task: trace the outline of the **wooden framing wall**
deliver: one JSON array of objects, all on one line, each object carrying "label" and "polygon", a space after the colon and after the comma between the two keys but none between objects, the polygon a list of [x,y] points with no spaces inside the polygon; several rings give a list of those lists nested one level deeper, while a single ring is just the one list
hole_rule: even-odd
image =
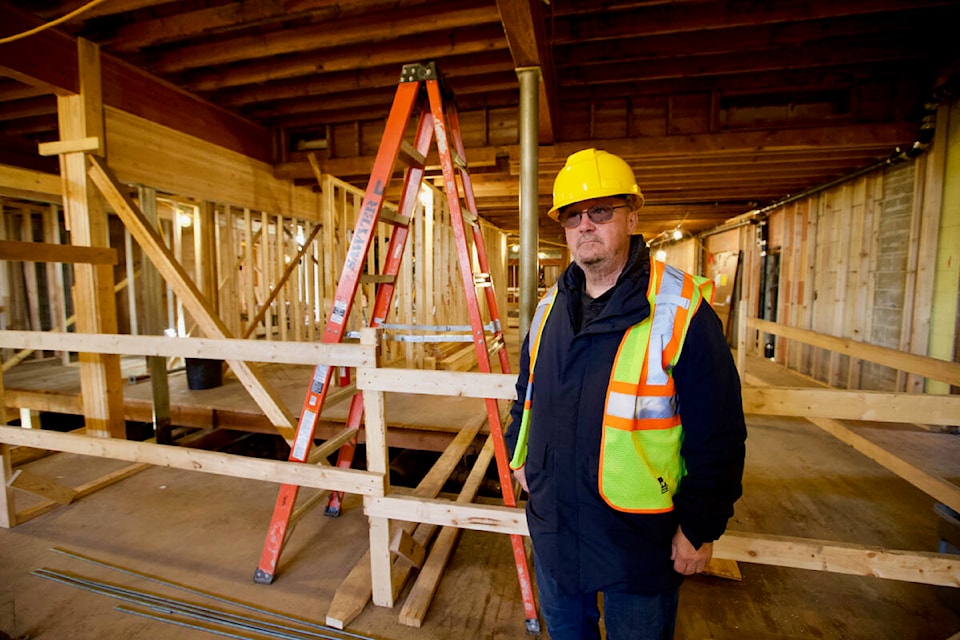
[{"label": "wooden framing wall", "polygon": [[[956,250],[939,243],[945,158],[950,144],[942,126],[931,148],[918,157],[872,172],[775,209],[765,219],[704,239],[709,261],[732,251],[742,251],[742,298],[751,317],[759,313],[760,275],[765,263],[758,240],[759,229],[766,225],[767,253],[779,255],[776,319],[777,323],[863,343],[921,355],[928,355],[935,302],[954,324],[958,314],[957,282],[944,288],[934,282],[938,265],[950,262]],[[939,383],[902,371],[780,336],[775,339],[775,361],[819,381],[838,388],[923,392],[926,385]],[[748,346],[756,353],[763,353],[764,336]]]},{"label": "wooden framing wall", "polygon": [[[178,194],[162,193],[156,197],[160,234],[168,250],[204,295],[209,306],[234,336],[269,340],[316,341],[327,317],[363,195],[362,191],[331,176],[323,176],[317,215],[300,217],[195,199]],[[408,239],[389,324],[460,326],[469,325],[445,194],[426,184]],[[6,299],[0,318],[6,328],[39,330],[65,326],[65,322],[40,324],[39,308],[63,315],[69,303],[69,268],[65,286],[57,264],[46,265],[47,281],[38,285],[32,263],[2,261],[0,292]],[[62,222],[59,206],[17,199],[4,201],[0,238],[60,243]],[[143,261],[150,260],[137,245],[115,240],[124,236],[118,219],[113,218],[115,247],[120,258],[116,269],[120,288],[126,291],[116,299],[124,331],[132,330],[145,312],[144,295],[138,278]],[[458,354],[456,368],[470,367],[476,361],[456,343],[441,345],[419,342],[386,342],[390,359],[404,359],[416,366],[440,367],[452,352]],[[370,279],[361,286],[347,327],[354,331],[365,325],[375,297],[375,276],[386,260],[390,228],[381,224],[366,263]],[[505,314],[505,234],[481,220],[492,276],[501,301],[498,306]],[[168,329],[181,336],[197,335],[196,319],[184,309],[178,294],[167,286],[163,295]],[[395,205],[385,204],[385,212],[395,211]],[[486,308],[484,297],[479,297],[482,309]],[[5,361],[14,355],[6,352]]]}]

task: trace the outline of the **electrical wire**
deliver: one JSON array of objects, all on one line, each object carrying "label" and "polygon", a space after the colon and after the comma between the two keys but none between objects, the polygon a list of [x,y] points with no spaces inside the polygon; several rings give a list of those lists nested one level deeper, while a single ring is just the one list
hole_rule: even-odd
[{"label": "electrical wire", "polygon": [[91,0],[91,1],[61,17],[40,25],[36,27],[20,33],[0,38],[0,44],[5,44],[25,38],[68,21],[94,7],[106,1],[107,0]]}]

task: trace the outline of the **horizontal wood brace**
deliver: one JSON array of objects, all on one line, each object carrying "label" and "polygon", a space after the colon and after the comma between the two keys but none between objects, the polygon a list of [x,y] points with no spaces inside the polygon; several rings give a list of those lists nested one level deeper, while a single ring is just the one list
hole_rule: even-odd
[{"label": "horizontal wood brace", "polygon": [[392,284],[396,283],[396,275],[390,274],[361,274],[360,279],[360,283],[372,283],[377,284],[381,283]]},{"label": "horizontal wood brace", "polygon": [[0,260],[32,262],[71,263],[116,265],[118,261],[116,249],[105,247],[92,247],[36,242],[25,242],[2,240],[0,244]]},{"label": "horizontal wood brace", "polygon": [[244,478],[365,495],[384,495],[386,482],[384,475],[372,472],[328,467],[294,462],[270,460],[141,442],[67,434],[52,431],[5,426],[0,426],[0,442],[79,454],[131,461],[227,476]]},{"label": "horizontal wood brace", "polygon": [[867,391],[851,391],[836,389],[766,387],[744,386],[742,390],[744,410],[746,414],[767,415],[800,416],[807,418],[825,418],[909,423],[916,422],[941,425],[960,425],[960,396],[950,395],[894,393]]},{"label": "horizontal wood brace", "polygon": [[154,336],[111,334],[55,333],[28,331],[1,331],[0,336],[0,348],[5,348],[116,354],[184,357],[292,364],[326,364],[332,366],[361,367],[370,366],[376,362],[376,346],[306,342],[271,342],[235,339],[177,338]]},{"label": "horizontal wood brace", "polygon": [[960,364],[926,356],[918,355],[838,337],[755,318],[748,318],[747,323],[748,328],[765,332],[860,359],[947,383],[956,386],[960,386]]},{"label": "horizontal wood brace", "polygon": [[357,372],[357,388],[361,390],[369,390],[418,394],[500,399],[512,401],[516,399],[516,375],[474,372],[459,372],[424,370],[417,370],[416,375],[411,377],[409,370],[361,368]]},{"label": "horizontal wood brace", "polygon": [[[953,555],[920,551],[896,550],[830,541],[729,531],[714,544],[714,558],[880,578],[960,588],[960,564]],[[417,498],[412,496],[364,497],[364,512],[369,517],[378,517],[505,534],[529,535],[524,510],[513,507],[456,503],[450,500]]]},{"label": "horizontal wood brace", "polygon": [[69,153],[82,152],[101,152],[101,141],[99,137],[87,137],[73,140],[64,140],[41,143],[38,146],[38,153],[42,156],[51,156]]},{"label": "horizontal wood brace", "polygon": [[397,213],[385,210],[381,210],[378,221],[400,227],[408,227],[410,223],[410,219]]}]

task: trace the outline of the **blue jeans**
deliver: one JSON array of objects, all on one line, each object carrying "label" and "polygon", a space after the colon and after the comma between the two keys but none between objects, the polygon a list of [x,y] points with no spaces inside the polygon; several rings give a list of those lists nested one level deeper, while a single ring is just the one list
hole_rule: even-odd
[{"label": "blue jeans", "polygon": [[[673,638],[678,604],[678,588],[657,595],[649,596],[618,592],[604,592],[604,622],[607,640],[669,640]],[[569,595],[559,593],[556,584],[535,560],[535,570],[541,613],[551,640],[600,640],[598,597],[596,592]]]}]

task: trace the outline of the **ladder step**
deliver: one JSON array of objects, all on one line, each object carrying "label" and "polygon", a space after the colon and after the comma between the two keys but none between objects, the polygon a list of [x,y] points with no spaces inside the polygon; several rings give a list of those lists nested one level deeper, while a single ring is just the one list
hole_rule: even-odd
[{"label": "ladder step", "polygon": [[410,219],[397,213],[389,212],[391,211],[382,210],[379,215],[379,221],[399,227],[409,227]]},{"label": "ladder step", "polygon": [[401,142],[398,159],[408,166],[413,168],[422,169],[426,166],[426,157],[417,151],[415,147],[408,141],[405,140]]},{"label": "ladder step", "polygon": [[466,209],[462,209],[462,214],[463,220],[475,228],[479,222],[479,216],[474,212],[470,211]]},{"label": "ladder step", "polygon": [[455,150],[451,148],[451,154],[454,165],[458,168],[462,170],[467,170],[467,165],[466,160]]},{"label": "ladder step", "polygon": [[474,273],[473,276],[475,286],[480,287],[488,287],[492,286],[492,279],[490,273]]},{"label": "ladder step", "polygon": [[389,284],[394,284],[396,281],[396,276],[388,274],[362,274],[360,277],[360,282],[368,284],[372,283],[375,284],[380,284],[384,283]]}]

